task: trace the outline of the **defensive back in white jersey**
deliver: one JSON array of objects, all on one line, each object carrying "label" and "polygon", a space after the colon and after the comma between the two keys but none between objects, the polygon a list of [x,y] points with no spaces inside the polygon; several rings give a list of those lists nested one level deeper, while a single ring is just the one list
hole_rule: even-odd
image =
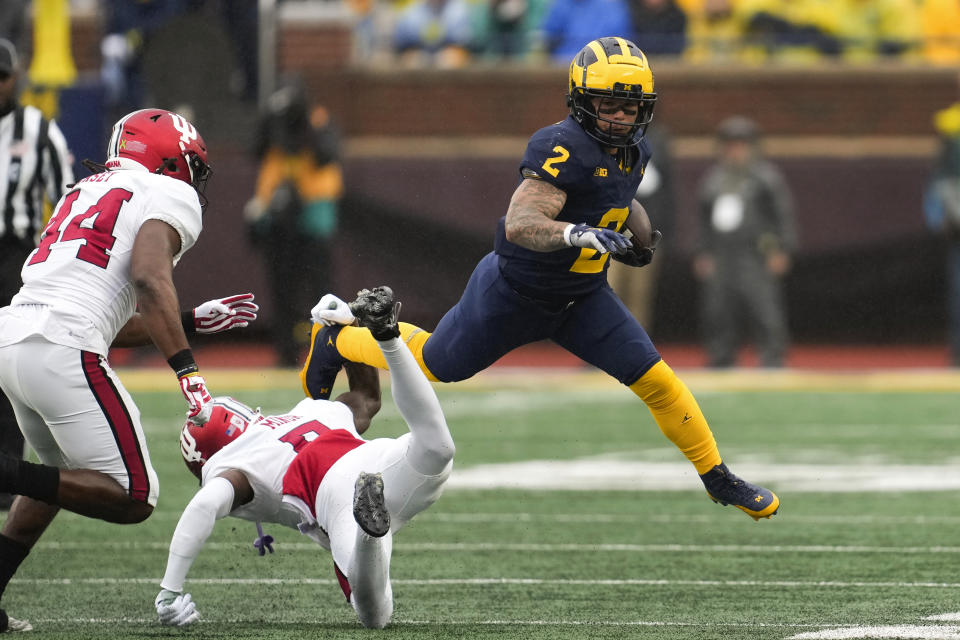
[{"label": "defensive back in white jersey", "polygon": [[300,402],[288,414],[264,417],[250,425],[243,434],[212,455],[203,466],[201,484],[204,485],[228,469],[236,469],[244,473],[254,491],[254,500],[233,511],[231,515],[253,521],[279,522],[295,527],[298,520],[296,514],[291,521],[281,513],[283,478],[295,456],[320,433],[336,429],[344,429],[357,439],[362,439],[355,429],[352,411],[344,403],[309,399]]},{"label": "defensive back in white jersey", "polygon": [[15,318],[8,317],[4,323],[3,342],[18,341],[29,335],[40,334],[55,343],[105,355],[115,336],[136,311],[136,295],[129,276],[134,242],[141,227],[147,220],[156,219],[169,224],[180,236],[181,245],[173,264],[195,243],[202,228],[201,208],[197,192],[187,183],[170,177],[137,170],[115,170],[96,174],[79,181],[58,203],[36,249],[25,263],[21,273],[24,285],[10,304]]}]

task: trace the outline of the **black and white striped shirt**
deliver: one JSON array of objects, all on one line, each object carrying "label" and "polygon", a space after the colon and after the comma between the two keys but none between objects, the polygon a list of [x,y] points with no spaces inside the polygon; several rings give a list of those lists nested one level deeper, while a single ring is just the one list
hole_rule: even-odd
[{"label": "black and white striped shirt", "polygon": [[33,245],[44,225],[43,194],[55,205],[66,190],[66,185],[74,182],[70,154],[66,140],[55,121],[46,119],[36,107],[19,105],[0,119],[0,240],[16,239]]}]

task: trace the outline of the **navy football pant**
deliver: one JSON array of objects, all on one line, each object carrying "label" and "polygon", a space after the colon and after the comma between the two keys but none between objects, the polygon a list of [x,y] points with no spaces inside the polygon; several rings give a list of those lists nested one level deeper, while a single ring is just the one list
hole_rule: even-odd
[{"label": "navy football pant", "polygon": [[458,303],[446,313],[423,347],[424,364],[440,381],[451,382],[466,379],[487,368],[503,355],[520,346],[544,339],[551,340],[588,363],[606,372],[625,385],[631,385],[660,360],[660,356],[643,328],[607,284],[576,300],[567,308],[557,311],[549,310],[515,292],[500,274],[497,255],[489,253],[476,267]]}]

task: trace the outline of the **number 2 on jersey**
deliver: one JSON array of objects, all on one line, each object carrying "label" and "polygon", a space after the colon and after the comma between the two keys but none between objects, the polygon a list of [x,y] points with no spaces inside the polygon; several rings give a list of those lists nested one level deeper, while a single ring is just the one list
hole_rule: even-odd
[{"label": "number 2 on jersey", "polygon": [[67,194],[58,210],[45,228],[37,249],[29,261],[28,266],[47,261],[54,243],[83,240],[77,251],[77,258],[102,268],[106,268],[110,258],[109,251],[113,248],[116,238],[113,234],[121,207],[134,195],[126,189],[116,188],[109,191],[83,213],[70,217],[72,208],[80,194],[79,188]]},{"label": "number 2 on jersey", "polygon": [[[609,253],[602,253],[590,248],[582,248],[577,258],[571,267],[569,272],[591,274],[600,273],[609,257]],[[597,225],[598,228],[606,228],[619,232],[630,213],[628,207],[608,209]]]},{"label": "number 2 on jersey", "polygon": [[542,168],[543,169],[555,178],[559,175],[559,168],[552,166],[555,164],[559,164],[567,161],[570,155],[569,151],[563,147],[558,145],[553,148],[554,153],[555,151],[559,155],[549,158],[543,163]]}]

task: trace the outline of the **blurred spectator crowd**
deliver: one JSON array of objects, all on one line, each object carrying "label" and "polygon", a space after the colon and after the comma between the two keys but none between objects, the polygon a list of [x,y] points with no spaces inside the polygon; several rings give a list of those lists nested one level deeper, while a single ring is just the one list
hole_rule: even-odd
[{"label": "blurred spectator crowd", "polygon": [[[894,59],[939,65],[960,64],[960,0],[273,0],[278,5],[339,7],[350,15],[354,30],[354,56],[357,63],[400,62],[409,67],[457,68],[469,63],[515,61],[566,65],[584,43],[602,36],[619,35],[635,42],[652,60],[668,57],[691,63],[806,63],[835,60],[852,63]],[[130,71],[138,66],[138,58],[151,34],[174,16],[199,7],[216,6],[236,50],[237,68],[231,82],[236,92],[252,99],[256,84],[256,28],[259,0],[68,0],[73,7],[94,7],[104,20],[104,78],[112,92],[126,91],[135,103],[139,89]],[[0,1],[0,31],[20,45],[27,0]]]},{"label": "blurred spectator crowd", "polygon": [[603,36],[618,34],[636,42],[650,58],[674,57],[692,63],[806,63],[831,59],[853,62],[892,58],[946,65],[960,63],[960,3],[955,0],[345,0],[356,19],[357,59],[362,62],[398,58],[411,66],[459,67],[471,61],[514,59],[524,61],[550,60],[565,65],[585,42]]}]

